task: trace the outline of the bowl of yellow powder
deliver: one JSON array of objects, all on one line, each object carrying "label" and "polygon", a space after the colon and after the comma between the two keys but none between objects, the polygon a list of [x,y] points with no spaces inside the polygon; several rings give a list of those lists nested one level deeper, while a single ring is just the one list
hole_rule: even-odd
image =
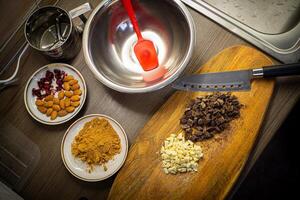
[{"label": "bowl of yellow powder", "polygon": [[63,138],[61,146],[61,154],[64,165],[71,174],[82,180],[91,182],[100,181],[108,178],[118,171],[124,163],[127,156],[128,148],[128,140],[125,131],[117,121],[108,116],[100,114],[91,114],[83,117],[74,122],[67,130]]}]

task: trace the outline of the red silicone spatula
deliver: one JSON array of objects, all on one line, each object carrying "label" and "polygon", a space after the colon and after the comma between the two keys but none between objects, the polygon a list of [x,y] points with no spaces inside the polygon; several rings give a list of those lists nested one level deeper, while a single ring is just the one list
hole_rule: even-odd
[{"label": "red silicone spatula", "polygon": [[134,51],[137,58],[144,71],[149,71],[154,69],[159,66],[158,65],[158,60],[156,51],[153,42],[149,40],[144,39],[141,34],[133,8],[131,2],[131,0],[122,0],[122,2],[125,8],[138,38],[138,40],[134,47]]}]

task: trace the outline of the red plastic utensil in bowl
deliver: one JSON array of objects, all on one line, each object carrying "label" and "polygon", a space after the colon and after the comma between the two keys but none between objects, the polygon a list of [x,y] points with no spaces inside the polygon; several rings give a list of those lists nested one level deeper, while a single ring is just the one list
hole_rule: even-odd
[{"label": "red plastic utensil in bowl", "polygon": [[143,38],[142,34],[141,34],[135,14],[131,2],[131,0],[122,0],[123,5],[128,15],[133,26],[135,32],[137,36],[138,40],[134,47],[134,51],[137,58],[144,71],[149,71],[154,69],[158,67],[159,64],[157,55],[153,42],[149,40]]}]

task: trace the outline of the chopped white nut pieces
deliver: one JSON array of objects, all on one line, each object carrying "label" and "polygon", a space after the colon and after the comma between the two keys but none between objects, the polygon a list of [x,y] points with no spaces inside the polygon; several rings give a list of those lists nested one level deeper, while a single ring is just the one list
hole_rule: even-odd
[{"label": "chopped white nut pieces", "polygon": [[183,173],[184,172],[188,172],[197,171],[199,159],[203,157],[203,155],[201,147],[195,144],[189,140],[187,140],[187,142],[181,132],[177,137],[175,134],[172,134],[165,140],[160,152],[161,154],[163,171],[167,174],[175,174],[179,172]]}]

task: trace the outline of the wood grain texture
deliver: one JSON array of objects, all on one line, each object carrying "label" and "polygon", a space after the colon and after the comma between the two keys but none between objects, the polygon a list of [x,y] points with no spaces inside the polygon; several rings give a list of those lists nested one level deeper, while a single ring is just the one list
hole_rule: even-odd
[{"label": "wood grain texture", "polygon": [[[193,93],[191,92],[179,91],[172,95],[168,100],[154,115],[141,131],[131,148],[127,159],[123,167],[116,178],[110,193],[109,199],[220,199],[224,199],[237,179],[248,158],[253,145],[257,138],[262,121],[273,92],[274,84],[274,80],[255,80],[252,84],[252,90],[245,92],[234,92],[233,94],[237,96],[241,103],[245,105],[241,112],[241,117],[231,122],[229,129],[209,140],[197,143],[203,147],[204,159],[199,162],[198,172],[174,175],[167,175],[162,171],[160,155],[158,153],[164,140],[172,133],[176,133],[180,132],[179,120],[183,113],[187,103],[192,99],[208,93],[200,92]],[[223,51],[200,68],[197,73],[201,73],[244,69],[262,66],[271,65],[272,61],[264,55],[256,50],[245,46],[234,46]]]}]

